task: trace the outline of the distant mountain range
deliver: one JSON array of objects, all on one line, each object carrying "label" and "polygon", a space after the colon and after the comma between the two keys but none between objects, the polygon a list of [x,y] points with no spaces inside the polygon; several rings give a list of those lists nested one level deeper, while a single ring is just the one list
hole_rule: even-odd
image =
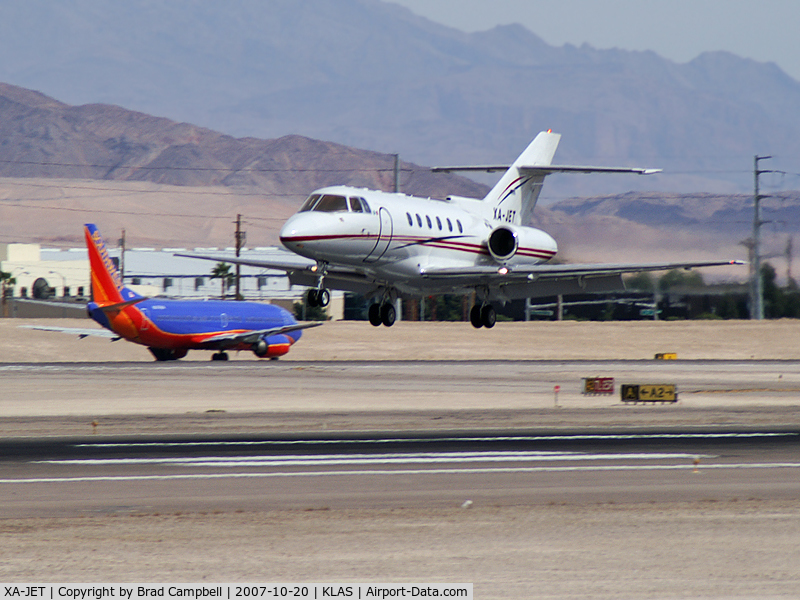
[{"label": "distant mountain range", "polygon": [[[0,83],[0,177],[45,177],[152,182],[180,186],[209,186],[252,187],[265,196],[304,198],[311,190],[328,185],[346,184],[390,191],[394,184],[394,157],[294,135],[272,140],[233,137],[186,123],[179,123],[110,105],[97,104],[70,106],[36,92]],[[439,174],[406,162],[400,162],[400,183],[407,193],[444,197],[448,194],[482,196],[486,191],[484,186],[466,178]]]},{"label": "distant mountain range", "polygon": [[[800,146],[800,84],[771,63],[759,63],[722,52],[704,54],[682,65],[650,53],[595,49],[587,45],[552,47],[521,26],[513,25],[470,34],[435,24],[391,3],[374,0],[238,0],[232,3],[213,0],[73,0],[66,2],[28,0],[0,3],[0,80],[37,90],[73,104],[107,103],[198,125],[239,137],[275,139],[298,135],[400,156],[419,164],[495,163],[513,160],[538,131],[549,128],[565,134],[556,158],[561,163],[634,165],[665,168],[666,174],[649,178],[553,178],[544,199],[636,189],[667,191],[748,192],[752,181],[752,155],[773,154],[775,167],[796,173]],[[110,111],[92,106],[73,109],[74,118],[107,119]],[[200,127],[174,126],[175,135],[203,134]],[[120,146],[118,155],[133,156],[142,149]],[[798,187],[796,177],[786,180],[790,189]],[[247,165],[247,154],[236,157]]]}]

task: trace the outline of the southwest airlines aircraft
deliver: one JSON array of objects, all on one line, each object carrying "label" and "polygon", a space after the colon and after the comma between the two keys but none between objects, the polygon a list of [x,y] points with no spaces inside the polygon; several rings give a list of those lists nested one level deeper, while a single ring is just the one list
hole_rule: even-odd
[{"label": "southwest airlines aircraft", "polygon": [[91,270],[92,299],[87,306],[89,316],[108,330],[44,327],[36,326],[32,328],[78,334],[82,336],[95,335],[117,339],[121,338],[147,346],[157,361],[168,361],[183,358],[190,349],[215,350],[211,360],[228,360],[227,350],[250,350],[260,358],[276,358],[287,353],[292,345],[301,337],[302,329],[319,325],[320,323],[298,324],[288,311],[274,305],[249,302],[149,299],[124,286],[120,276],[109,255],[104,241],[95,225],[87,224],[84,229]]},{"label": "southwest airlines aircraft", "polygon": [[550,173],[653,173],[659,170],[643,169],[552,165],[560,134],[541,132],[511,166],[445,167],[433,171],[506,171],[484,200],[450,196],[443,201],[343,186],[323,188],[312,193],[297,213],[288,219],[280,231],[280,242],[299,256],[267,261],[210,256],[182,255],[287,271],[292,284],[310,286],[308,304],[326,306],[330,298],[329,288],[356,292],[377,301],[369,307],[369,321],[374,325],[392,326],[396,318],[395,300],[399,297],[416,297],[433,294],[476,294],[477,302],[469,313],[474,327],[493,327],[497,313],[490,302],[549,295],[624,290],[621,273],[735,264],[740,261],[619,264],[546,264],[558,252],[555,240],[544,231],[525,226],[539,196],[544,179]]}]

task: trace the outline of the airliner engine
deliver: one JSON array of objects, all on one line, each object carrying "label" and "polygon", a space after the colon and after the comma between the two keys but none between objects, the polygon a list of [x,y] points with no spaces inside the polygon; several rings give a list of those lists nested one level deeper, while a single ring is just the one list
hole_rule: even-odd
[{"label": "airliner engine", "polygon": [[253,345],[252,350],[257,357],[262,358],[266,356],[269,350],[269,346],[264,339],[260,339],[257,343]]}]

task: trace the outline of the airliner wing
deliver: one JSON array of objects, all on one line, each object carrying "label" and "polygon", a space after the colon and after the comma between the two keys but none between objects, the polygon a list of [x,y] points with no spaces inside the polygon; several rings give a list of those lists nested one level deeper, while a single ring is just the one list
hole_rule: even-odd
[{"label": "airliner wing", "polygon": [[54,326],[23,325],[19,328],[33,329],[36,330],[56,332],[77,335],[82,339],[89,336],[109,338],[113,341],[121,339],[119,335],[109,330],[96,328],[74,328]]},{"label": "airliner wing", "polygon": [[310,322],[308,323],[296,323],[292,325],[249,331],[241,333],[224,333],[203,339],[203,342],[210,343],[228,342],[233,343],[256,343],[258,340],[276,335],[284,334],[293,331],[315,327],[322,325],[322,322]]}]

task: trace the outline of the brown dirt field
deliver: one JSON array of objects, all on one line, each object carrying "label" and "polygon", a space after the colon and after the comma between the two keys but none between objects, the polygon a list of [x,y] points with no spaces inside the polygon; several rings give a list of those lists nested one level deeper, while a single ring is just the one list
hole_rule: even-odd
[{"label": "brown dirt field", "polygon": [[[434,323],[400,322],[390,328],[374,328],[366,322],[338,321],[305,331],[301,339],[281,361],[353,360],[379,361],[390,360],[571,360],[652,359],[656,353],[673,352],[681,359],[765,359],[792,360],[800,358],[800,320],[785,320],[756,321],[586,322],[555,322],[499,323],[491,330],[475,330],[468,323],[438,322]],[[0,361],[5,362],[46,362],[153,361],[150,353],[143,347],[123,341],[113,342],[100,338],[79,339],[71,335],[23,329],[18,326],[37,324],[67,327],[98,327],[88,319],[0,319]],[[210,360],[209,352],[192,351],[185,360]],[[232,359],[253,359],[251,352],[230,355]]]}]

